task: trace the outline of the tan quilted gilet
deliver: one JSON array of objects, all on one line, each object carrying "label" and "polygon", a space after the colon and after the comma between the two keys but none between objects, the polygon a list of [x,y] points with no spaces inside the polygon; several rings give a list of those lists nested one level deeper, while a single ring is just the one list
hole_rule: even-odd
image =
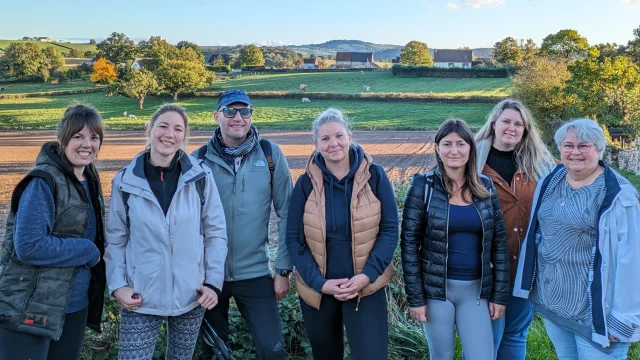
[{"label": "tan quilted gilet", "polygon": [[[356,275],[361,273],[377,239],[381,214],[381,203],[375,196],[368,182],[370,176],[369,167],[374,164],[370,156],[366,155],[354,176],[351,206],[352,245],[354,267]],[[304,230],[307,246],[310,250],[324,278],[326,267],[326,208],[322,170],[313,161],[313,155],[305,170],[312,181],[313,189],[306,202],[303,218]],[[322,295],[306,285],[297,271],[295,275],[296,288],[299,294],[306,303],[315,308],[320,309]],[[389,265],[383,274],[373,283],[361,290],[359,297],[370,295],[389,283],[395,274],[393,266]]]}]

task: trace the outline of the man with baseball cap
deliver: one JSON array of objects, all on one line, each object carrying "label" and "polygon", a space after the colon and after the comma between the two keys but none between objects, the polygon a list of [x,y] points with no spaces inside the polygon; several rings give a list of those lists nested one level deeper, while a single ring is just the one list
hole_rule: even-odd
[{"label": "man with baseball cap", "polygon": [[[285,237],[289,200],[292,189],[292,180],[286,159],[278,145],[261,138],[252,123],[253,108],[250,99],[243,90],[227,90],[220,95],[214,117],[218,126],[211,140],[193,153],[198,159],[211,168],[221,197],[227,223],[228,241],[228,251],[225,267],[225,281],[216,307],[206,312],[205,317],[224,341],[228,341],[229,329],[228,315],[230,298],[233,297],[250,331],[259,359],[285,359],[284,344],[277,301],[285,298],[290,290],[289,275],[293,266],[287,252]],[[269,221],[272,203],[278,218],[278,252],[275,264],[275,276],[271,275],[268,250],[269,236]],[[211,348],[203,343],[205,355],[210,354]]]}]

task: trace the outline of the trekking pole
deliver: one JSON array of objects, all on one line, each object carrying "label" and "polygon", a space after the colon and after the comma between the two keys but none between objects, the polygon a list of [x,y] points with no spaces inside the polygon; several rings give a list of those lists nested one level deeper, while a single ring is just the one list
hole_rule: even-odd
[{"label": "trekking pole", "polygon": [[205,341],[208,345],[212,347],[213,351],[213,356],[210,360],[235,360],[231,351],[227,347],[225,343],[217,334],[207,319],[204,319],[202,326],[203,333],[203,337]]}]

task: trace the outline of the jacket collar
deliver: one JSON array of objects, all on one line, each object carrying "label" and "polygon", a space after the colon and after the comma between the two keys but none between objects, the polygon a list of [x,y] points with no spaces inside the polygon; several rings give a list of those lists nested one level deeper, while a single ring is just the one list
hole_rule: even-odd
[{"label": "jacket collar", "polygon": [[[144,172],[144,161],[145,157],[149,152],[149,150],[144,150],[136,155],[129,165],[126,166],[126,170],[122,178],[122,183],[151,191]],[[178,150],[175,156],[178,156],[178,162],[180,163],[181,173],[178,183],[178,188],[196,180],[202,176],[206,176],[202,167],[197,163],[196,159],[182,150]]]}]

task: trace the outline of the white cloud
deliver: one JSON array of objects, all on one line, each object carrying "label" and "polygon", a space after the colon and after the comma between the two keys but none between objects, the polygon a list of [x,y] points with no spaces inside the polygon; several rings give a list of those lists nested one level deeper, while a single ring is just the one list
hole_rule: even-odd
[{"label": "white cloud", "polygon": [[640,0],[622,0],[623,3],[632,6],[640,6]]},{"label": "white cloud", "polygon": [[280,40],[272,40],[270,41],[264,41],[258,42],[260,41],[254,41],[253,44],[259,46],[283,46],[287,45],[286,43]]},{"label": "white cloud", "polygon": [[220,41],[218,41],[218,46],[228,46],[228,44],[224,42]]},{"label": "white cloud", "polygon": [[460,8],[460,7],[452,3],[447,3],[446,7],[448,8],[446,9],[453,10],[459,10]]},{"label": "white cloud", "polygon": [[[463,2],[463,6],[474,8],[487,7],[493,7],[502,6],[505,4],[505,0],[466,0]],[[639,1],[637,0],[631,0],[634,1]]]}]

